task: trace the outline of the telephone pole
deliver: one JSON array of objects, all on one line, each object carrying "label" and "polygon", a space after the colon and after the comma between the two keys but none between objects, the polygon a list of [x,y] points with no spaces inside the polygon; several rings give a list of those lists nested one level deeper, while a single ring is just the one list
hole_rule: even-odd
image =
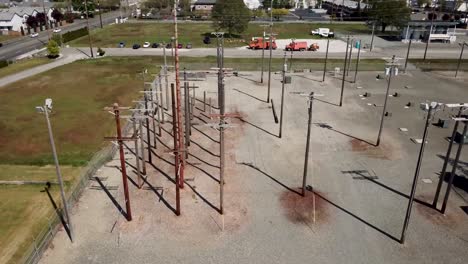
[{"label": "telephone pole", "polygon": [[280,119],[279,134],[279,138],[282,138],[282,130],[283,122],[284,110],[283,112],[284,106],[284,94],[286,78],[287,64],[287,55],[285,50],[284,55],[284,61],[282,73],[282,85],[281,100]]},{"label": "telephone pole", "polygon": [[387,88],[385,96],[384,104],[382,112],[380,126],[377,139],[376,144],[375,146],[379,146],[381,139],[381,135],[383,128],[385,115],[386,111],[387,103],[389,95],[389,91],[391,83],[392,77],[396,72],[396,68],[397,64],[395,64],[395,55],[393,55],[391,63],[388,65],[390,66],[388,74]]},{"label": "telephone pole", "polygon": [[413,204],[417,185],[423,156],[428,134],[428,130],[432,116],[433,111],[440,105],[435,102],[429,103],[431,104],[426,104],[428,109],[427,117],[424,130],[423,135],[422,141],[419,153],[415,172],[409,199],[406,213],[400,241],[401,244],[404,244],[406,235],[407,228],[408,228]]},{"label": "telephone pole", "polygon": [[184,172],[185,158],[181,151],[180,147],[183,146],[182,128],[181,119],[182,121],[181,110],[181,94],[179,74],[179,67],[178,44],[178,36],[177,13],[177,2],[179,1],[174,1],[173,11],[174,13],[174,46],[173,46],[175,58],[174,57],[175,69],[176,96],[177,100],[176,111],[178,113],[172,113],[177,115],[177,125],[178,133],[177,137],[179,142],[178,141],[178,145],[179,149],[176,150],[176,155],[179,155],[179,159],[182,161],[180,165],[180,171],[179,180],[180,188],[184,188]]},{"label": "telephone pole", "polygon": [[345,81],[346,75],[345,77],[347,64],[348,54],[349,41],[350,39],[348,35],[347,37],[346,52],[345,57],[343,71],[342,82],[340,98],[339,106],[342,107],[343,102],[344,88]]},{"label": "telephone pole", "polygon": [[270,98],[271,80],[271,73],[272,55],[272,47],[273,29],[273,14],[272,16],[273,8],[273,1],[271,1],[270,14],[270,25],[269,44],[269,65],[268,84],[267,99],[267,103],[270,103]]},{"label": "telephone pole", "polygon": [[325,59],[323,73],[323,77],[322,82],[326,82],[325,81],[327,66],[328,57],[329,47],[329,42],[330,42],[328,38],[327,40],[327,45]]},{"label": "telephone pole", "polygon": [[264,62],[265,50],[265,46],[264,46],[266,42],[266,27],[271,26],[269,25],[261,25],[263,28],[262,50],[261,70],[261,82],[263,85],[264,77]]}]

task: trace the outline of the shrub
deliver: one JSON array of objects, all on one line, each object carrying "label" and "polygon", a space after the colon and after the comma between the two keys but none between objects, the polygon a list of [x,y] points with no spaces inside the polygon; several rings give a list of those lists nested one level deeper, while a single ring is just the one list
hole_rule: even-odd
[{"label": "shrub", "polygon": [[60,52],[60,48],[57,43],[57,42],[52,39],[51,39],[48,44],[47,46],[48,56],[50,58],[57,58],[59,56]]},{"label": "shrub", "polygon": [[97,51],[98,56],[103,56],[105,53],[106,52],[99,47]]}]

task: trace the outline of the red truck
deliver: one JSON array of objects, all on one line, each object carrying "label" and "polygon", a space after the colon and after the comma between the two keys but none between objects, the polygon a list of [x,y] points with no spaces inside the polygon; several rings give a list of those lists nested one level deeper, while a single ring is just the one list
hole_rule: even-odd
[{"label": "red truck", "polygon": [[[255,38],[250,42],[249,47],[251,49],[269,49],[269,43],[270,43],[269,39],[265,39],[265,42],[261,37],[259,38]],[[272,40],[272,49],[276,49],[277,47],[274,37]]]},{"label": "red truck", "polygon": [[307,42],[292,42],[284,48],[286,49],[284,50],[289,51],[306,51],[308,49]]}]

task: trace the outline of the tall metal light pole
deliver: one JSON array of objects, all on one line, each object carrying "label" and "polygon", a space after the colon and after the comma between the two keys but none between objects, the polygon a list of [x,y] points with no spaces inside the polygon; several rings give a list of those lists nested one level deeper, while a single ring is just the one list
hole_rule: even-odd
[{"label": "tall metal light pole", "polygon": [[356,60],[356,64],[355,71],[354,79],[353,83],[356,83],[357,79],[359,64],[360,60],[361,44],[362,43],[360,39],[359,41],[359,45],[358,52]]},{"label": "tall metal light pole", "polygon": [[456,74],[455,72],[455,77],[456,79],[459,71],[459,70],[461,62],[463,56],[464,50],[465,45],[468,45],[464,40],[463,44],[461,44],[462,46],[461,52],[459,58],[457,65]]},{"label": "tall metal light pole", "polygon": [[284,61],[282,73],[282,83],[281,102],[280,119],[279,134],[279,138],[282,138],[282,130],[284,111],[284,95],[285,85],[287,66],[287,55],[285,50],[284,55]]},{"label": "tall metal light pole", "polygon": [[100,1],[97,2],[99,12],[100,26],[101,30],[103,28],[102,15],[102,9],[101,11]]},{"label": "tall metal light pole", "polygon": [[86,17],[86,21],[88,33],[89,42],[91,57],[94,57],[93,52],[92,42],[90,29],[89,25],[89,21],[88,17],[89,17],[88,9],[87,5],[88,7],[88,0],[85,0],[85,7]]},{"label": "tall metal light pole", "polygon": [[373,23],[372,30],[372,34],[370,47],[370,51],[372,52],[374,40],[375,32],[375,20]]},{"label": "tall metal light pole", "polygon": [[396,70],[395,71],[396,66],[395,61],[395,55],[393,55],[391,64],[388,66],[390,66],[389,71],[389,75],[387,83],[387,88],[385,96],[384,104],[382,112],[380,126],[377,139],[376,144],[375,146],[379,146],[381,139],[381,135],[383,128],[384,121],[387,104],[388,99],[389,95],[389,91],[392,77]]},{"label": "tall metal light pole", "polygon": [[273,14],[272,16],[273,8],[273,1],[271,1],[270,14],[270,32],[269,39],[269,67],[268,84],[267,99],[267,103],[271,102],[270,101],[271,80],[271,73],[272,55],[272,47],[273,29]]},{"label": "tall metal light pole", "polygon": [[312,123],[312,109],[314,96],[314,92],[311,92],[309,96],[308,120],[308,125],[306,143],[305,156],[303,172],[302,192],[301,193],[302,196],[305,196],[305,191],[307,179],[308,169],[309,154],[310,144],[311,127]]},{"label": "tall metal light pole", "polygon": [[47,125],[49,138],[52,150],[58,182],[59,183],[62,202],[68,226],[68,229],[70,233],[70,238],[73,243],[74,236],[73,227],[70,216],[68,208],[68,204],[66,199],[62,177],[59,163],[55,145],[52,129],[49,117],[49,113],[52,109],[52,99],[48,98],[43,106],[36,106],[36,110],[41,113],[44,113]]},{"label": "tall metal light pole", "polygon": [[426,105],[428,112],[425,126],[421,145],[418,158],[415,172],[409,199],[406,213],[403,227],[400,242],[402,244],[404,244],[407,230],[409,224],[411,213],[413,203],[419,176],[420,170],[425,148],[428,132],[428,130],[432,116],[432,112],[437,108],[439,104],[435,102],[430,103]]},{"label": "tall metal light pole", "polygon": [[425,48],[424,55],[423,59],[426,60],[426,57],[429,44],[430,40],[430,36],[432,32],[433,28],[433,26],[435,14],[434,13],[435,5],[434,3],[432,8],[431,15],[431,19],[430,30],[429,34]]},{"label": "tall metal light pole", "polygon": [[409,60],[409,56],[412,42],[412,38],[410,38],[408,45],[407,53],[405,63],[404,69],[404,73],[406,73],[408,61]]},{"label": "tall metal light pole", "polygon": [[323,77],[322,82],[326,81],[325,80],[327,67],[328,54],[329,48],[329,42],[330,42],[328,38],[327,40],[327,45],[325,59],[323,73]]},{"label": "tall metal light pole", "polygon": [[347,65],[348,53],[349,40],[350,40],[349,36],[347,37],[346,52],[345,57],[343,70],[342,83],[340,98],[339,106],[341,107],[343,103],[344,88],[346,69]]},{"label": "tall metal light pole", "polygon": [[263,85],[264,75],[264,64],[265,48],[264,46],[266,42],[265,43],[266,33],[266,27],[270,26],[268,25],[261,25],[263,28],[263,35],[262,44],[263,42],[262,51],[261,70],[261,82]]}]

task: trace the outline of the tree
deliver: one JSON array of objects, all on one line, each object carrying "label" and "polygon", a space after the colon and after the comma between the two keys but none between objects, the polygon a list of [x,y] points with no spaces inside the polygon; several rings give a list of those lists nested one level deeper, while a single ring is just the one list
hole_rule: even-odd
[{"label": "tree", "polygon": [[417,3],[418,7],[421,7],[429,5],[431,2],[431,0],[417,0]]},{"label": "tree", "polygon": [[262,3],[262,7],[265,9],[269,9],[271,6],[271,4],[272,0],[264,0]]},{"label": "tree", "polygon": [[251,14],[249,9],[244,4],[243,0],[218,0],[212,11],[212,17],[215,29],[218,30],[223,29],[227,31],[230,37],[234,32],[239,34],[243,32],[247,29]]},{"label": "tree", "polygon": [[54,19],[55,21],[59,22],[63,20],[64,16],[58,9],[54,9],[51,14],[51,15]]},{"label": "tree", "polygon": [[[380,24],[382,33],[383,31],[384,33],[387,26],[394,26],[400,28],[404,27],[410,19],[411,9],[407,5],[406,0],[394,0],[390,1],[382,0],[370,0],[369,3],[371,6],[369,14],[372,19]],[[391,10],[391,12],[388,11]]]},{"label": "tree", "polygon": [[46,22],[46,17],[45,13],[39,12],[36,14],[36,18],[39,25],[45,25],[47,21]]},{"label": "tree", "polygon": [[60,52],[60,48],[57,42],[52,39],[48,42],[47,46],[48,56],[51,58],[57,58],[59,56]]},{"label": "tree", "polygon": [[32,15],[27,17],[26,23],[29,27],[34,29],[35,32],[38,25],[38,22],[36,18],[36,17]]},{"label": "tree", "polygon": [[[82,0],[72,0],[72,6],[75,11],[78,11],[82,13],[83,14],[85,14],[86,10],[85,5],[86,1]],[[96,10],[96,5],[93,0],[88,0],[87,2],[88,16],[93,18],[94,10]]]},{"label": "tree", "polygon": [[289,11],[288,10],[283,8],[279,9],[275,9],[274,7],[272,15],[275,19],[279,21],[281,17],[282,17],[289,14]]}]

